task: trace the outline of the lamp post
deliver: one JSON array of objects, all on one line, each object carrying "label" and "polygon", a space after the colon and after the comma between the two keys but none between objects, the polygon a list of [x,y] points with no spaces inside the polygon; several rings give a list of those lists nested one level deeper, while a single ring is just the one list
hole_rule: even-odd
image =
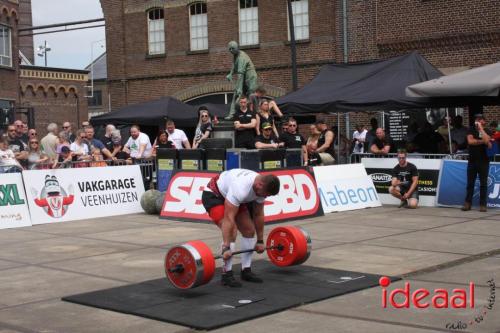
[{"label": "lamp post", "polygon": [[51,51],[51,49],[49,46],[49,45],[45,39],[44,44],[45,45],[40,45],[37,49],[37,55],[41,57],[44,57],[45,65],[46,68],[47,66],[47,52]]},{"label": "lamp post", "polygon": [[94,64],[94,58],[93,53],[94,45],[98,43],[101,43],[100,47],[103,48],[104,48],[104,44],[102,42],[106,40],[104,39],[100,39],[102,40],[99,40],[91,42],[91,50],[90,67],[91,85],[86,87],[89,88],[90,88],[90,95],[84,96],[86,97],[93,98],[94,96],[94,74],[93,70]]}]

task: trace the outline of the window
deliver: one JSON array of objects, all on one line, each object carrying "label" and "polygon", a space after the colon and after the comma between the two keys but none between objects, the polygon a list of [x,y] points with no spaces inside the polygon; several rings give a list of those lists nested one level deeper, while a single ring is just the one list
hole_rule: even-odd
[{"label": "window", "polygon": [[164,9],[153,9],[148,12],[148,37],[149,55],[165,54],[165,48],[164,13]]},{"label": "window", "polygon": [[94,90],[93,95],[93,97],[89,98],[88,102],[88,106],[92,107],[101,106],[102,106],[102,91],[98,90]]},{"label": "window", "polygon": [[239,37],[240,45],[255,45],[259,44],[258,12],[258,5],[257,0],[240,0],[239,25]]},{"label": "window", "polygon": [[6,26],[0,25],[0,64],[1,66],[5,66],[12,67],[12,59],[11,38],[11,30],[10,28]]},{"label": "window", "polygon": [[207,7],[206,3],[195,3],[190,6],[190,47],[191,51],[204,50],[208,49],[208,34],[207,11]]},{"label": "window", "polygon": [[292,0],[292,8],[294,28],[295,38],[297,40],[303,40],[309,38],[309,19],[308,0]]}]

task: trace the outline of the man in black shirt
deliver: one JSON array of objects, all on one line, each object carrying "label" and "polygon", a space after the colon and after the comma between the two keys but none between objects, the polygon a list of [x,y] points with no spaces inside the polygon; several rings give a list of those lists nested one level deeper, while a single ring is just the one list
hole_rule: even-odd
[{"label": "man in black shirt", "polygon": [[486,123],[482,114],[475,114],[475,124],[468,130],[467,139],[469,154],[467,169],[467,192],[464,205],[462,208],[463,211],[467,211],[471,209],[474,187],[477,175],[479,173],[480,185],[480,212],[487,212],[487,182],[489,170],[489,160],[487,154],[487,149],[491,147],[490,136],[485,131],[484,127]]},{"label": "man in black shirt", "polygon": [[320,136],[319,136],[317,145],[318,147],[314,152],[319,155],[321,161],[320,165],[330,165],[334,164],[335,160],[334,155],[335,155],[334,146],[334,140],[335,136],[333,131],[329,130],[326,123],[324,119],[318,119],[316,122],[316,127],[320,132]]},{"label": "man in black shirt", "polygon": [[393,170],[393,177],[389,189],[389,193],[393,196],[401,200],[399,207],[417,208],[419,198],[418,189],[418,171],[415,165],[407,161],[407,151],[402,149],[398,151],[398,163]]},{"label": "man in black shirt", "polygon": [[284,142],[278,143],[278,141],[274,136],[272,132],[273,126],[269,123],[264,123],[262,126],[262,134],[256,137],[255,142],[255,148],[259,149],[272,148],[276,149],[284,146]]},{"label": "man in black shirt", "polygon": [[255,149],[255,138],[256,116],[255,112],[250,111],[247,106],[247,100],[246,96],[240,96],[240,109],[236,111],[233,120],[234,120],[235,134],[235,147],[240,148]]},{"label": "man in black shirt", "polygon": [[376,131],[376,138],[374,139],[372,144],[370,148],[370,152],[374,154],[381,155],[386,155],[390,153],[393,149],[393,144],[391,138],[386,136],[385,131],[384,129],[380,128],[379,127]]},{"label": "man in black shirt", "polygon": [[284,142],[286,148],[302,148],[302,160],[306,165],[308,160],[308,156],[306,146],[306,141],[302,135],[297,132],[298,126],[296,120],[291,117],[288,121],[288,125],[287,132],[283,133],[280,138],[282,142]]},{"label": "man in black shirt", "polygon": [[26,165],[28,156],[28,152],[25,150],[23,142],[17,137],[16,126],[14,125],[9,125],[8,128],[8,145],[10,150],[14,153],[16,160],[22,164],[23,166]]}]

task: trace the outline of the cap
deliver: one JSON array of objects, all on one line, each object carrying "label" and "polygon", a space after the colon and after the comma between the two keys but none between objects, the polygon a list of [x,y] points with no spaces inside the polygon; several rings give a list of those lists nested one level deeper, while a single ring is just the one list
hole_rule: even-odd
[{"label": "cap", "polygon": [[477,113],[479,114],[475,114],[474,117],[476,119],[485,119],[483,115],[484,114]]},{"label": "cap", "polygon": [[266,122],[264,123],[263,123],[262,127],[263,129],[267,129],[272,128],[272,125],[270,123]]},{"label": "cap", "polygon": [[61,148],[61,152],[64,153],[68,153],[70,152],[70,148],[67,146],[62,146]]}]

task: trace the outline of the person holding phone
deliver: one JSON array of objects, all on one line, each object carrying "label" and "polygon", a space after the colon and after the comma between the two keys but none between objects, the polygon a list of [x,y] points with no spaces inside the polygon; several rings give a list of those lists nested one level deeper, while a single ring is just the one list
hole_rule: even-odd
[{"label": "person holding phone", "polygon": [[485,131],[484,127],[486,123],[485,119],[482,114],[475,114],[475,124],[470,129],[467,135],[467,139],[469,154],[467,169],[467,192],[464,205],[461,209],[463,211],[467,211],[471,210],[474,187],[477,175],[479,174],[480,184],[480,198],[479,202],[480,206],[479,212],[487,212],[487,182],[489,170],[489,161],[486,149],[491,148],[490,135]]}]

